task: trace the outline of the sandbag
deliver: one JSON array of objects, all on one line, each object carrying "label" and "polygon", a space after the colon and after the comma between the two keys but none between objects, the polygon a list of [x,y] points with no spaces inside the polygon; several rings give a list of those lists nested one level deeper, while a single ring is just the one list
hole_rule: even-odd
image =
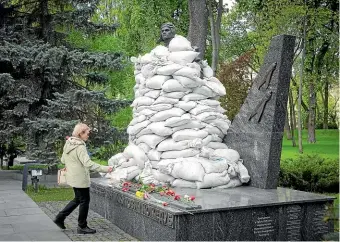
[{"label": "sandbag", "polygon": [[162,90],[164,90],[166,92],[185,92],[189,90],[189,89],[184,87],[178,80],[174,79],[168,79],[162,86]]},{"label": "sandbag", "polygon": [[180,99],[186,95],[188,93],[186,92],[163,92],[162,94],[161,92],[161,96],[163,96],[169,98]]},{"label": "sandbag", "polygon": [[161,158],[164,159],[172,159],[181,158],[192,157],[200,153],[200,151],[199,150],[190,148],[190,149],[177,150],[167,151],[166,151],[161,154]]},{"label": "sandbag", "polygon": [[178,187],[191,188],[196,189],[197,187],[195,182],[193,182],[181,179],[176,179],[170,184],[174,187]]},{"label": "sandbag", "polygon": [[154,178],[159,181],[161,182],[168,183],[172,183],[175,179],[175,178],[169,175],[163,173],[156,169],[152,169],[152,173]]},{"label": "sandbag", "polygon": [[142,74],[141,72],[140,74],[136,75],[135,78],[136,83],[139,84],[143,82],[144,84],[146,79]]},{"label": "sandbag", "polygon": [[217,118],[213,120],[209,120],[205,121],[213,125],[214,126],[218,127],[224,134],[227,134],[227,132],[231,124],[232,123],[228,120],[224,120]]},{"label": "sandbag", "polygon": [[204,99],[206,100],[201,100],[196,103],[198,103],[204,105],[215,107],[219,106],[220,104],[220,102],[216,100],[210,99]]},{"label": "sandbag", "polygon": [[202,123],[198,121],[194,120],[190,120],[187,124],[182,125],[174,127],[173,126],[173,131],[176,132],[180,130],[187,129],[199,130],[200,129],[205,127],[206,126]]},{"label": "sandbag", "polygon": [[236,150],[232,149],[216,149],[212,154],[210,157],[211,158],[225,158],[227,161],[232,162],[236,162],[240,159],[240,155],[239,154]]},{"label": "sandbag", "polygon": [[225,185],[218,186],[213,188],[214,189],[221,189],[232,188],[237,187],[242,185],[242,183],[239,179],[238,177],[234,177],[236,178],[231,178],[229,182]]},{"label": "sandbag", "polygon": [[161,92],[160,90],[153,90],[148,92],[143,96],[148,97],[149,97],[153,99],[157,99],[159,96]]},{"label": "sandbag", "polygon": [[174,108],[167,110],[161,111],[153,115],[150,119],[151,122],[154,122],[163,121],[171,117],[179,117],[183,115],[185,111],[183,109],[177,108],[174,107]]},{"label": "sandbag", "polygon": [[162,85],[168,80],[172,77],[170,76],[160,75],[156,75],[146,80],[146,87],[153,89],[162,89]]},{"label": "sandbag", "polygon": [[173,137],[174,141],[189,140],[198,139],[196,138],[204,139],[208,134],[209,133],[203,130],[198,130],[198,131],[190,129],[183,129],[185,130],[180,130],[176,132],[172,135],[172,139]]},{"label": "sandbag", "polygon": [[200,75],[200,69],[192,68],[188,66],[185,66],[183,67],[174,73],[173,76],[180,76],[190,78],[199,77]]},{"label": "sandbag", "polygon": [[140,116],[133,118],[130,123],[129,126],[132,126],[138,123],[142,122],[146,120],[146,116],[144,115],[140,115]]},{"label": "sandbag", "polygon": [[217,109],[215,109],[210,106],[198,104],[197,106],[196,104],[196,107],[190,110],[190,112],[192,115],[196,115],[195,116],[204,112],[213,112]]},{"label": "sandbag", "polygon": [[193,89],[193,93],[195,93],[203,95],[209,98],[209,97],[213,97],[217,95],[209,88],[205,86],[199,86],[201,87],[197,87]]},{"label": "sandbag", "polygon": [[152,102],[156,101],[152,98],[143,96],[143,97],[136,98],[131,105],[133,107],[144,106],[148,106],[152,104],[154,103]]},{"label": "sandbag", "polygon": [[226,90],[222,83],[221,83],[214,77],[209,78],[209,81],[206,82],[206,86],[210,87],[209,88],[220,96],[222,96],[226,95]]},{"label": "sandbag", "polygon": [[170,128],[165,126],[165,123],[167,122],[154,122],[150,124],[149,123],[148,128],[155,134],[161,136],[168,136],[172,134],[173,132],[174,131]]},{"label": "sandbag", "polygon": [[121,164],[120,168],[124,168],[132,166],[137,166],[138,164],[136,160],[132,158],[131,158],[125,162]]},{"label": "sandbag", "polygon": [[109,166],[113,166],[115,168],[121,164],[121,163],[126,162],[129,160],[122,154],[124,153],[119,153],[113,156],[108,160],[108,164]]},{"label": "sandbag", "polygon": [[244,165],[243,164],[243,160],[238,160],[237,163],[239,167],[239,172],[238,176],[241,182],[243,183],[247,183],[250,179],[250,177],[248,171]]},{"label": "sandbag", "polygon": [[208,148],[216,149],[214,150],[219,149],[228,149],[228,146],[226,144],[219,142],[211,142],[206,145]]},{"label": "sandbag", "polygon": [[155,56],[159,58],[165,57],[169,55],[170,53],[168,48],[164,46],[160,45],[156,46],[153,50],[151,50],[150,54]]},{"label": "sandbag", "polygon": [[190,115],[186,114],[184,114],[180,117],[172,117],[166,120],[164,126],[169,127],[174,127],[186,124],[190,122],[191,121],[190,118],[191,118]]},{"label": "sandbag", "polygon": [[183,87],[188,88],[193,88],[201,86],[201,83],[198,82],[194,79],[187,77],[181,76],[177,76],[173,75],[173,78],[177,80]]},{"label": "sandbag", "polygon": [[146,78],[150,78],[156,74],[155,66],[154,65],[150,63],[150,64],[145,65],[141,68],[141,72],[144,77]]},{"label": "sandbag", "polygon": [[140,137],[136,140],[136,144],[143,143],[141,142],[145,143],[153,149],[162,141],[167,137],[165,137],[153,134],[148,134]]},{"label": "sandbag", "polygon": [[147,154],[148,158],[151,160],[159,161],[161,157],[161,152],[160,152],[155,149],[150,150]]},{"label": "sandbag", "polygon": [[230,178],[226,171],[225,171],[221,173],[213,173],[205,174],[205,175],[202,182],[198,182],[197,180],[196,184],[198,189],[215,187],[217,186],[226,185],[230,180]]},{"label": "sandbag", "polygon": [[215,150],[214,149],[203,146],[202,148],[199,156],[202,157],[207,158],[209,159],[211,155]]},{"label": "sandbag", "polygon": [[149,120],[145,120],[145,121],[138,123],[132,126],[129,126],[127,129],[127,133],[131,135],[135,135],[140,131],[146,127],[151,123]]},{"label": "sandbag", "polygon": [[181,65],[185,65],[194,61],[195,59],[199,54],[198,52],[190,51],[182,51],[178,52],[171,52],[168,57],[169,60],[173,62]]},{"label": "sandbag", "polygon": [[[219,129],[218,128],[213,126],[209,124],[206,124],[204,129],[201,129],[207,132],[212,135],[214,135],[214,134],[221,138],[221,140],[224,136],[223,132]],[[203,124],[205,124],[204,122]]]},{"label": "sandbag", "polygon": [[195,101],[200,100],[208,98],[207,97],[201,94],[194,93],[190,93],[186,95],[180,100],[188,102],[189,101]]},{"label": "sandbag", "polygon": [[162,103],[169,104],[175,104],[179,102],[179,100],[178,99],[170,98],[162,96],[158,97],[154,102],[155,106],[157,104],[164,104]]},{"label": "sandbag", "polygon": [[210,173],[217,173],[226,172],[227,174],[227,170],[229,167],[228,162],[224,159],[211,160],[203,158],[196,158],[198,163],[199,162],[200,162],[205,171],[205,173],[209,174]]},{"label": "sandbag", "polygon": [[138,167],[142,169],[144,168],[144,164],[148,159],[148,158],[143,150],[137,146],[132,143],[128,143],[130,144],[125,148],[123,153],[126,158],[131,159],[129,158],[134,158],[137,162],[138,163]]},{"label": "sandbag", "polygon": [[185,101],[180,101],[173,106],[176,107],[183,109],[184,111],[188,111],[195,107],[197,104],[196,102],[192,101],[187,102]]},{"label": "sandbag", "polygon": [[175,141],[171,138],[170,138],[163,141],[157,146],[157,150],[160,151],[179,151],[190,148],[199,149],[202,147],[202,139],[187,140],[183,140],[178,142]]},{"label": "sandbag", "polygon": [[158,167],[159,171],[165,174],[170,175],[172,171],[175,164],[181,161],[178,160],[180,159],[161,159],[158,163]]},{"label": "sandbag", "polygon": [[149,106],[149,109],[153,111],[158,111],[156,112],[167,110],[172,108],[173,106],[172,104],[160,103],[162,104],[158,104]]},{"label": "sandbag", "polygon": [[172,74],[183,67],[183,66],[179,64],[174,63],[172,64],[167,65],[160,67],[159,66],[156,70],[156,74],[161,75],[174,75]]},{"label": "sandbag", "polygon": [[152,116],[158,112],[153,110],[148,109],[144,109],[137,114],[142,115],[144,115],[148,117]]},{"label": "sandbag", "polygon": [[205,172],[202,166],[199,162],[194,161],[191,159],[181,158],[183,159],[179,159],[180,161],[175,163],[171,172],[171,174],[173,177],[182,179],[190,181],[203,181],[203,178],[205,174]]},{"label": "sandbag", "polygon": [[184,37],[180,35],[175,35],[175,36],[169,43],[168,49],[170,52],[187,51],[191,51],[194,49],[191,46],[190,40],[189,42],[185,37]]},{"label": "sandbag", "polygon": [[143,153],[147,153],[151,150],[150,146],[149,146],[145,143],[139,143],[138,146],[140,148],[145,152]]},{"label": "sandbag", "polygon": [[212,135],[209,134],[209,135],[202,140],[203,146],[207,146],[212,140]]}]

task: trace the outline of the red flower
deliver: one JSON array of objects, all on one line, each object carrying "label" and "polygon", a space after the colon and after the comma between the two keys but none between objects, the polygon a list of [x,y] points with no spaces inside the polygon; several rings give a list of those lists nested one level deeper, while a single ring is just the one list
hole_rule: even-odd
[{"label": "red flower", "polygon": [[129,188],[125,187],[124,188],[123,186],[122,191],[125,192],[129,191]]},{"label": "red flower", "polygon": [[166,195],[173,196],[175,195],[175,192],[173,190],[169,189],[166,193]]},{"label": "red flower", "polygon": [[168,203],[167,202],[163,202],[162,205],[164,206],[168,206]]},{"label": "red flower", "polygon": [[130,182],[124,182],[122,185],[123,187],[130,186]]},{"label": "red flower", "polygon": [[153,189],[155,186],[155,184],[151,183],[150,185]]},{"label": "red flower", "polygon": [[180,195],[175,195],[174,200],[180,200],[181,199]]},{"label": "red flower", "polygon": [[166,195],[165,194],[164,190],[163,192],[162,190],[159,194],[162,196]]},{"label": "red flower", "polygon": [[188,198],[192,201],[195,200],[195,196],[190,196],[190,198]]}]

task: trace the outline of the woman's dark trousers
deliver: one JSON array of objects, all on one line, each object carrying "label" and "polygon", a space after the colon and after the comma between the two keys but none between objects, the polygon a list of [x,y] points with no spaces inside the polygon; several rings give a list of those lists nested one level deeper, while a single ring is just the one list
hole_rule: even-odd
[{"label": "woman's dark trousers", "polygon": [[67,204],[65,208],[60,212],[59,213],[56,218],[59,221],[64,221],[66,217],[70,214],[79,206],[78,226],[81,228],[86,228],[87,226],[87,218],[89,209],[90,197],[89,188],[75,188],[74,186],[73,191],[74,189],[75,198]]}]

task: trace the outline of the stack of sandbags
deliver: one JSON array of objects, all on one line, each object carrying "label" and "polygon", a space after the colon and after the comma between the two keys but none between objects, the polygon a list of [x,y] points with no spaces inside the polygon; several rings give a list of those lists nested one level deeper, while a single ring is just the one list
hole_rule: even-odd
[{"label": "stack of sandbags", "polygon": [[249,176],[236,151],[230,150],[222,141],[231,123],[224,114],[225,110],[220,105],[218,98],[226,94],[224,86],[213,76],[213,72],[206,62],[194,62],[199,53],[193,50],[190,43],[186,38],[177,35],[169,44],[169,48],[162,46],[158,46],[149,53],[141,57],[131,59],[135,64],[135,99],[131,106],[133,107],[133,118],[127,130],[130,142],[128,149],[135,151],[129,155],[127,150],[122,153],[126,160],[117,162],[117,170],[111,175],[132,178],[125,173],[129,167],[137,167],[140,173],[144,167],[144,163],[149,160],[152,166],[155,179],[161,182],[170,182],[173,186],[203,188],[223,186],[231,187],[241,185],[242,182],[248,182]]}]

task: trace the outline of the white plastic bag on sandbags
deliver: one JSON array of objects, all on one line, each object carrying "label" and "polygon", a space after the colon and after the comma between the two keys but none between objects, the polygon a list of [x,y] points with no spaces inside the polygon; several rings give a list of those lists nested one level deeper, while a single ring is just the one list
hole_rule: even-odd
[{"label": "white plastic bag on sandbags", "polygon": [[160,95],[161,91],[159,90],[153,90],[151,91],[150,91],[145,94],[144,95],[144,96],[149,97],[153,99],[157,99]]},{"label": "white plastic bag on sandbags", "polygon": [[150,151],[152,149],[145,143],[139,143],[138,146],[140,148],[146,153]]},{"label": "white plastic bag on sandbags", "polygon": [[156,70],[154,65],[150,63],[150,64],[145,65],[141,68],[141,72],[143,76],[143,77],[148,78],[150,78],[156,74]]},{"label": "white plastic bag on sandbags", "polygon": [[217,186],[226,185],[230,180],[230,178],[226,171],[221,172],[223,173],[213,173],[205,174],[204,178],[202,182],[196,182],[197,187],[198,189],[215,187]]},{"label": "white plastic bag on sandbags", "polygon": [[199,157],[200,155],[200,157],[209,158],[210,156],[214,151],[214,149],[206,147],[202,147]]},{"label": "white plastic bag on sandbags", "polygon": [[238,176],[241,182],[243,183],[247,183],[250,179],[250,177],[248,171],[244,165],[243,164],[243,159],[242,161],[241,159],[237,161],[237,165],[239,166],[239,172]]},{"label": "white plastic bag on sandbags", "polygon": [[206,174],[213,173],[217,173],[226,172],[227,174],[227,169],[229,168],[229,164],[228,163],[225,159],[221,159],[211,160],[203,158],[200,158],[196,160],[199,162],[200,162],[204,169]]},{"label": "white plastic bag on sandbags", "polygon": [[185,65],[194,61],[195,59],[199,54],[198,52],[190,51],[181,51],[179,52],[171,52],[168,57],[168,61],[169,60],[173,62],[181,65]]},{"label": "white plastic bag on sandbags", "polygon": [[185,180],[181,179],[175,179],[171,184],[171,186],[175,187],[179,187],[190,188],[196,189],[197,187],[195,182]]},{"label": "white plastic bag on sandbags", "polygon": [[171,174],[173,177],[191,181],[202,181],[205,174],[205,173],[204,169],[200,163],[192,159],[181,158],[179,162],[175,163],[173,168]]},{"label": "white plastic bag on sandbags", "polygon": [[181,99],[183,97],[188,93],[186,92],[162,92],[161,95],[162,96],[169,98],[177,99]]},{"label": "white plastic bag on sandbags", "polygon": [[199,150],[191,148],[187,149],[179,150],[167,151],[166,151],[161,154],[161,158],[164,159],[172,159],[181,158],[192,157],[199,154],[200,152]]},{"label": "white plastic bag on sandbags", "polygon": [[165,57],[169,55],[169,53],[170,53],[168,48],[164,46],[160,45],[156,46],[153,50],[151,50],[150,54],[160,58],[163,57]]},{"label": "white plastic bag on sandbags", "polygon": [[177,92],[177,91],[181,92],[185,92],[189,90],[189,89],[184,87],[178,80],[174,79],[168,79],[162,86],[162,90],[164,90],[166,92]]},{"label": "white plastic bag on sandbags", "polygon": [[162,159],[162,160],[158,162],[158,170],[163,173],[168,175],[171,174],[172,171],[175,164],[179,162],[181,162],[177,159]]},{"label": "white plastic bag on sandbags", "polygon": [[175,132],[180,131],[178,130],[189,129],[198,130],[204,128],[205,126],[205,125],[198,121],[194,120],[191,120],[186,124],[174,127],[173,130]]},{"label": "white plastic bag on sandbags", "polygon": [[146,87],[153,89],[162,89],[162,85],[168,80],[172,77],[170,76],[160,75],[156,75],[146,80]]},{"label": "white plastic bag on sandbags", "polygon": [[171,104],[161,103],[163,104],[158,104],[149,106],[149,109],[155,111],[160,112],[158,111],[162,111],[170,109],[174,106]]},{"label": "white plastic bag on sandbags", "polygon": [[204,112],[213,112],[216,110],[210,106],[209,106],[198,104],[195,108],[191,109],[190,112],[192,115],[196,115],[195,116]]},{"label": "white plastic bag on sandbags", "polygon": [[151,122],[149,120],[145,120],[145,121],[138,123],[132,126],[129,126],[127,129],[127,133],[131,135],[135,135],[150,124]]},{"label": "white plastic bag on sandbags", "polygon": [[150,121],[154,122],[163,121],[171,117],[179,117],[183,115],[185,111],[183,109],[177,108],[174,107],[174,108],[167,110],[161,111],[153,115],[150,119]]},{"label": "white plastic bag on sandbags", "polygon": [[197,138],[203,139],[208,136],[208,132],[204,131],[205,130],[201,130],[183,129],[185,130],[180,130],[176,132],[172,135],[172,137],[175,141],[188,140],[198,139]]},{"label": "white plastic bag on sandbags", "polygon": [[220,105],[220,102],[216,100],[210,99],[204,99],[206,100],[201,100],[197,102],[200,104],[205,105],[213,107],[216,107]]},{"label": "white plastic bag on sandbags", "polygon": [[167,122],[154,122],[150,124],[149,123],[148,128],[155,134],[161,136],[168,136],[172,134],[173,132],[174,131],[170,128],[165,126],[165,123]]},{"label": "white plastic bag on sandbags", "polygon": [[167,127],[174,127],[186,124],[190,122],[191,121],[191,117],[190,114],[184,114],[180,117],[172,117],[166,120],[164,125]]},{"label": "white plastic bag on sandbags", "polygon": [[208,78],[212,77],[214,73],[213,72],[212,68],[209,66],[206,60],[204,60],[203,62],[202,60],[203,69],[203,73],[204,77]]},{"label": "white plastic bag on sandbags", "polygon": [[136,145],[130,142],[128,146],[125,148],[123,153],[126,158],[133,158],[137,161],[138,165],[138,167],[143,168],[144,168],[144,164],[148,159],[144,151]]},{"label": "white plastic bag on sandbags", "polygon": [[157,146],[157,150],[160,151],[178,151],[190,148],[199,149],[202,147],[202,139],[186,140],[181,141],[177,142],[175,141],[171,138],[170,138],[163,141]]},{"label": "white plastic bag on sandbags", "polygon": [[222,83],[220,83],[218,79],[214,77],[212,77],[206,82],[206,86],[208,86],[213,91],[220,96],[222,96],[226,95],[226,90]]},{"label": "white plastic bag on sandbags", "polygon": [[170,104],[174,104],[178,103],[179,99],[170,98],[162,96],[159,96],[154,102],[153,104],[155,105],[158,104],[163,104],[161,103]]},{"label": "white plastic bag on sandbags", "polygon": [[216,149],[214,150],[219,149],[228,149],[228,146],[226,144],[219,142],[211,142],[206,145],[208,148]]},{"label": "white plastic bag on sandbags", "polygon": [[162,141],[167,137],[165,137],[153,134],[148,134],[140,137],[136,140],[136,144],[143,143],[141,142],[145,143],[153,149]]},{"label": "white plastic bag on sandbags", "polygon": [[126,162],[127,162],[127,158],[122,154],[124,153],[119,153],[113,156],[108,160],[108,164],[109,166],[113,166],[115,168],[121,164],[121,163]]},{"label": "white plastic bag on sandbags", "polygon": [[189,42],[185,37],[184,37],[180,35],[175,35],[175,36],[169,43],[168,49],[170,52],[187,51],[191,51],[194,49],[191,46],[190,40]]},{"label": "white plastic bag on sandbags", "polygon": [[170,183],[175,180],[175,178],[169,175],[163,173],[158,170],[154,169],[152,169],[152,173],[154,178],[159,181],[165,183]]},{"label": "white plastic bag on sandbags", "polygon": [[172,74],[183,67],[183,66],[179,64],[174,63],[172,64],[167,65],[160,67],[159,66],[156,70],[156,74],[161,75],[174,75]]},{"label": "white plastic bag on sandbags", "polygon": [[227,132],[231,124],[231,122],[229,120],[217,118],[218,119],[212,120],[205,121],[217,127],[225,134],[227,134]]},{"label": "white plastic bag on sandbags", "polygon": [[133,118],[130,123],[129,126],[132,126],[138,123],[142,122],[146,120],[146,116],[144,115],[140,115],[140,116]]},{"label": "white plastic bag on sandbags", "polygon": [[206,124],[205,128],[203,130],[207,131],[208,133],[212,135],[215,134],[219,137],[222,138],[224,137],[224,135],[222,131],[218,128],[212,125],[208,124]]},{"label": "white plastic bag on sandbags", "polygon": [[200,100],[208,98],[207,97],[201,94],[191,93],[190,93],[186,95],[180,100],[188,102],[189,101],[195,101]]},{"label": "white plastic bag on sandbags", "polygon": [[174,74],[173,78],[177,80],[183,87],[188,88],[193,88],[201,86],[201,83],[198,82],[194,79],[188,77],[180,76],[175,76]]},{"label": "white plastic bag on sandbags", "polygon": [[158,112],[153,110],[147,109],[145,109],[141,111],[140,110],[139,115],[144,115],[148,117],[152,116]]},{"label": "white plastic bag on sandbags", "polygon": [[132,158],[129,159],[129,160],[121,164],[120,168],[124,168],[132,166],[136,166],[138,165],[136,160]]},{"label": "white plastic bag on sandbags", "polygon": [[154,103],[152,102],[156,101],[152,98],[143,96],[143,97],[136,98],[131,105],[133,107],[144,106],[148,106],[152,104]]},{"label": "white plastic bag on sandbags", "polygon": [[195,107],[197,104],[196,102],[192,101],[187,102],[185,101],[180,101],[173,106],[183,109],[184,111],[188,111]]},{"label": "white plastic bag on sandbags", "polygon": [[203,95],[209,98],[209,97],[213,97],[217,95],[209,88],[205,86],[199,86],[201,87],[197,87],[193,89],[193,93],[195,93]]},{"label": "white plastic bag on sandbags", "polygon": [[147,153],[147,155],[150,160],[159,161],[161,158],[161,152],[157,151],[159,150],[153,149],[151,150]]},{"label": "white plastic bag on sandbags", "polygon": [[173,76],[181,76],[189,78],[199,77],[200,75],[200,69],[192,68],[188,66],[185,66],[183,67],[174,73]]},{"label": "white plastic bag on sandbags", "polygon": [[240,155],[239,154],[236,150],[232,149],[217,149],[211,154],[210,158],[225,158],[227,161],[232,162],[236,162],[240,159]]},{"label": "white plastic bag on sandbags", "polygon": [[236,178],[231,178],[229,182],[225,185],[218,186],[213,188],[214,189],[221,189],[232,188],[237,187],[242,185],[242,183],[239,179],[238,177],[234,177]]}]

